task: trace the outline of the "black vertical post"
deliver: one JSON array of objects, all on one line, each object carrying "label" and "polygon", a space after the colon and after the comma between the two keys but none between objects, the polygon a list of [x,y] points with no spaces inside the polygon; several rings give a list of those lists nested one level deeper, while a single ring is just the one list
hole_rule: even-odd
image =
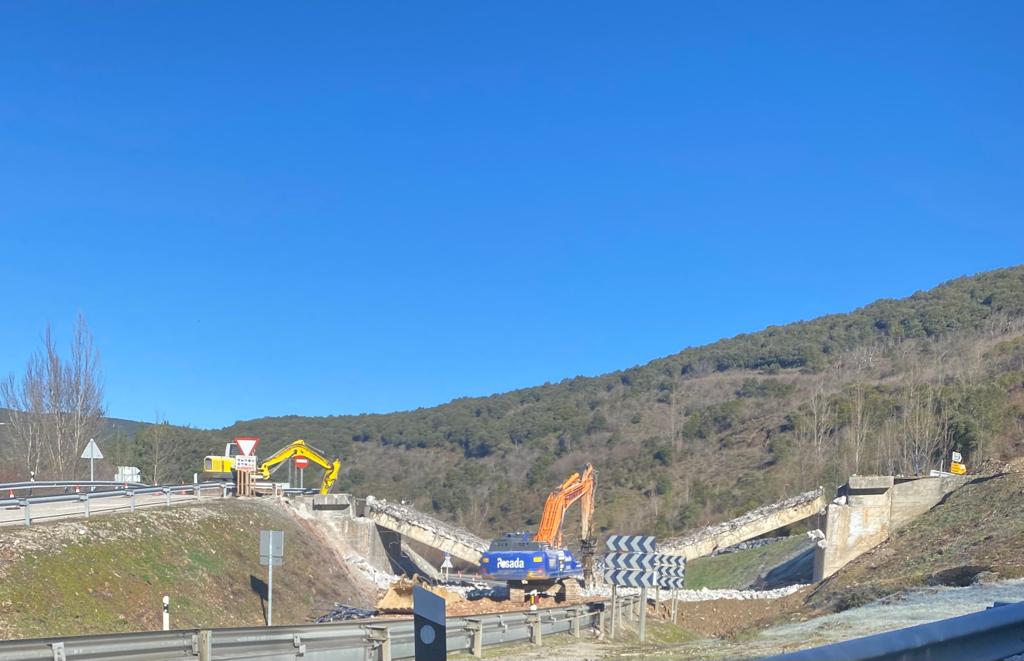
[{"label": "black vertical post", "polygon": [[446,631],[445,602],[443,598],[419,586],[413,586],[413,606],[415,641],[415,661],[446,661],[447,648],[446,643]]}]

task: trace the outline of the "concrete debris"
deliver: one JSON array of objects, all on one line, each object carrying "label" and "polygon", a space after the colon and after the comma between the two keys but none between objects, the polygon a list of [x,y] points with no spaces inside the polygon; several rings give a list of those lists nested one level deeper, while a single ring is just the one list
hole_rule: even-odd
[{"label": "concrete debris", "polygon": [[[679,600],[691,602],[723,599],[746,600],[775,599],[790,595],[808,586],[807,584],[797,584],[770,590],[747,590],[725,589],[713,589],[703,588],[699,590],[680,590],[677,594]],[[666,591],[661,591],[662,602],[671,599],[671,594]]]},{"label": "concrete debris", "polygon": [[[712,589],[704,588],[697,590],[676,590],[675,594],[678,601],[693,602],[715,600],[753,600],[776,599],[790,595],[808,586],[807,584],[796,584],[775,589],[765,590]],[[588,589],[581,589],[581,594],[586,597],[592,597],[609,598],[612,590],[609,586],[596,586]],[[674,595],[672,590],[659,590],[659,597],[662,602],[670,601]],[[639,589],[631,588],[618,588],[618,595],[639,594]],[[656,591],[648,588],[648,598],[653,599]]]},{"label": "concrete debris", "polygon": [[411,613],[413,608],[413,588],[417,586],[427,590],[443,598],[447,606],[463,602],[464,598],[456,592],[450,591],[443,586],[431,585],[423,579],[415,575],[411,579],[401,578],[394,582],[377,604],[379,612],[391,614]]},{"label": "concrete debris", "polygon": [[387,572],[382,571],[374,567],[361,555],[355,553],[345,554],[344,559],[347,565],[357,571],[374,584],[377,589],[382,590],[388,589],[393,583],[399,579],[397,575]]}]

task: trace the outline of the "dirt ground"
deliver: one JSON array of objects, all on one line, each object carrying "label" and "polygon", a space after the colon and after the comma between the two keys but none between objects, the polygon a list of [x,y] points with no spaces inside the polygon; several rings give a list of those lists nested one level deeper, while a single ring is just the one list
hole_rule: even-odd
[{"label": "dirt ground", "polygon": [[[753,628],[760,628],[773,624],[798,620],[804,617],[798,612],[810,590],[809,588],[780,599],[733,600],[729,599],[679,603],[677,624],[681,627],[701,636],[724,637],[731,637]],[[664,603],[660,610],[660,616],[666,620],[670,619]]]}]

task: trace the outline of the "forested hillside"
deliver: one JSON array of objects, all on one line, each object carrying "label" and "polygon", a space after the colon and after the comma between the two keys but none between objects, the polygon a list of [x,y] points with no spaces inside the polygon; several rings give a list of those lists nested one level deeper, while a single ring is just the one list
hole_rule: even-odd
[{"label": "forested hillside", "polygon": [[[236,434],[258,434],[268,450],[300,437],[343,458],[341,489],[407,500],[482,533],[535,526],[547,490],[590,461],[599,470],[598,523],[604,529],[672,534],[823,483],[829,489],[851,472],[928,472],[952,449],[963,451],[969,464],[1021,452],[1024,417],[1024,266],[961,278],[901,300],[881,300],[858,310],[742,335],[599,377],[581,377],[488,397],[460,399],[439,407],[382,415],[266,418],[241,422],[216,433],[165,427],[164,444],[174,438],[171,460],[164,449],[163,470],[191,476],[202,456]],[[153,459],[152,427],[136,439],[122,439],[123,450]]]}]

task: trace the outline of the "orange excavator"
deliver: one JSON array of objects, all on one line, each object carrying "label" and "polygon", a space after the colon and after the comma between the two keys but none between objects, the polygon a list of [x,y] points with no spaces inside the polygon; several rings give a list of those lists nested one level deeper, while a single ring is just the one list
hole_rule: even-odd
[{"label": "orange excavator", "polygon": [[[573,597],[578,585],[576,577],[581,574],[588,585],[592,580],[595,543],[592,533],[596,476],[593,466],[588,464],[582,474],[574,473],[548,495],[537,534],[509,533],[492,541],[488,550],[481,558],[481,572],[485,577],[508,582],[510,599],[521,602],[526,591],[535,589],[539,592],[555,592],[565,598]],[[581,503],[581,563],[563,544],[563,524],[566,511],[577,502]]]}]

